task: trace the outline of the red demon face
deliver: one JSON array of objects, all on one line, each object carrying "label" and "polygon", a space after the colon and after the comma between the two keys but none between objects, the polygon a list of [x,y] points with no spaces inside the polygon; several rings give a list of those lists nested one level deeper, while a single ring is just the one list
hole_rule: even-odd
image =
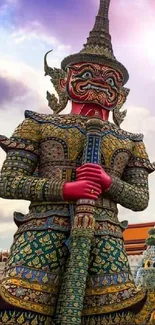
[{"label": "red demon face", "polygon": [[83,103],[92,103],[97,104],[106,109],[112,111],[117,105],[119,94],[119,90],[122,86],[123,79],[120,73],[113,69],[109,67],[99,64],[83,63],[85,64],[75,64],[69,67],[68,68],[67,89],[70,99],[76,102]]}]

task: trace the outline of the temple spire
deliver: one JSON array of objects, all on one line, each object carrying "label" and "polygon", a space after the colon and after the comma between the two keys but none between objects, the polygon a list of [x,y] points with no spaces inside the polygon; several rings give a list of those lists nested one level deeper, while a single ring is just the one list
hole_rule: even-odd
[{"label": "temple spire", "polygon": [[109,12],[110,0],[100,0],[100,4],[97,16],[96,17],[94,26],[92,30],[89,35],[88,39],[87,40],[87,44],[84,45],[84,49],[82,51],[82,52],[86,51],[84,50],[86,48],[88,49],[90,47],[96,47],[96,46],[103,50],[107,51],[107,55],[109,51],[109,56],[112,58],[114,58],[112,46],[111,41],[111,36],[109,32],[109,20],[108,15],[109,17]]},{"label": "temple spire", "polygon": [[96,19],[93,30],[94,32],[97,31],[103,30],[104,32],[109,33],[109,18],[108,20],[109,12],[110,0],[101,0],[100,2],[100,6],[98,12],[98,16],[97,14]]}]

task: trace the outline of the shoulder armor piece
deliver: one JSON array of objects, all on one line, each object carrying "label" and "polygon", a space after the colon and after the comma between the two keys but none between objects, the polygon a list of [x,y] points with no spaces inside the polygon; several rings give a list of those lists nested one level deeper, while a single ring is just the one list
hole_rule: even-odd
[{"label": "shoulder armor piece", "polygon": [[46,120],[48,116],[49,115],[43,114],[41,114],[33,111],[27,110],[25,112],[25,118],[29,118],[34,120],[38,122],[42,122]]},{"label": "shoulder armor piece", "polygon": [[[0,147],[6,152],[7,152],[9,147],[10,147],[11,142],[10,139],[3,135],[0,135]],[[15,143],[14,141],[13,146],[16,147],[16,142]]]},{"label": "shoulder armor piece", "polygon": [[28,118],[32,119],[36,121],[41,124],[46,123],[50,123],[58,125],[62,125],[60,126],[65,127],[79,126],[79,128],[81,127],[85,129],[85,124],[88,119],[89,118],[81,116],[69,114],[60,115],[48,114],[42,114],[27,110],[25,112],[25,117]]},{"label": "shoulder armor piece", "polygon": [[115,124],[108,122],[107,125],[107,129],[108,129],[112,132],[113,132],[118,135],[118,136],[127,138],[131,140],[132,141],[136,142],[143,141],[143,136],[144,138],[143,134],[139,133],[137,133],[137,134],[126,131],[116,126]]},{"label": "shoulder armor piece", "polygon": [[13,138],[7,138],[6,136],[2,135],[0,135],[0,147],[7,153],[10,149],[14,150],[13,149],[19,150],[17,149],[24,150],[37,154],[39,153],[39,151],[37,145],[36,146],[35,142],[31,143],[28,141],[24,142],[19,139]]},{"label": "shoulder armor piece", "polygon": [[127,136],[132,140],[136,142],[136,141],[140,142],[138,141],[143,141],[144,137],[144,135],[140,133],[135,134],[137,133],[133,133],[125,131],[123,132],[126,132]]}]

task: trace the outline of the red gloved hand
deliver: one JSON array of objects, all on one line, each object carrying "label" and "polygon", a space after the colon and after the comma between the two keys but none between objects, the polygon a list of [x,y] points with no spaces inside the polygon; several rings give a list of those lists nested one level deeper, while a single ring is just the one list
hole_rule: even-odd
[{"label": "red gloved hand", "polygon": [[87,180],[95,182],[96,184],[100,184],[102,188],[102,191],[109,189],[112,183],[112,179],[111,178],[104,170],[100,165],[91,163],[87,163],[83,165],[76,170],[76,177],[78,181],[81,180]]},{"label": "red gloved hand", "polygon": [[101,185],[92,181],[88,180],[80,180],[78,181],[71,182],[67,182],[64,184],[63,191],[63,196],[65,201],[71,200],[72,201],[85,198],[97,200],[102,191]]}]

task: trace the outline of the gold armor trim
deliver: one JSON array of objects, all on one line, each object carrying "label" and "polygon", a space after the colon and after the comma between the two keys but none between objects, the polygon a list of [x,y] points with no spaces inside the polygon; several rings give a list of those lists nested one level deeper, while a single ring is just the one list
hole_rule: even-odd
[{"label": "gold armor trim", "polygon": [[25,300],[21,297],[17,298],[17,297],[10,294],[6,288],[7,288],[7,284],[11,285],[9,284],[15,285],[19,287],[38,291],[39,292],[44,292],[48,294],[53,293],[57,293],[59,289],[53,286],[52,287],[48,285],[42,285],[35,283],[29,283],[25,281],[12,278],[8,280],[4,280],[1,289],[1,296],[4,300],[10,304],[19,308],[23,308],[27,310],[36,312],[40,313],[44,315],[53,315],[54,311],[54,307],[50,305],[44,304],[43,302],[39,303],[32,302],[32,300],[28,301],[28,299]]},{"label": "gold armor trim", "polygon": [[126,283],[126,284],[111,286],[103,288],[99,289],[101,288],[91,289],[86,289],[86,294],[87,296],[96,295],[101,295],[107,293],[111,293],[109,294],[122,291],[133,287],[134,288],[135,288],[135,284],[133,283]]},{"label": "gold armor trim", "polygon": [[[86,309],[84,309],[82,315],[84,316],[91,315],[95,315],[99,314],[104,313],[104,314],[117,311],[128,308],[141,301],[145,297],[145,293],[143,292],[139,292],[135,297],[127,299],[126,301],[114,304],[111,305],[113,306],[108,305],[108,306],[90,308]],[[139,324],[141,323],[136,323]]]}]

